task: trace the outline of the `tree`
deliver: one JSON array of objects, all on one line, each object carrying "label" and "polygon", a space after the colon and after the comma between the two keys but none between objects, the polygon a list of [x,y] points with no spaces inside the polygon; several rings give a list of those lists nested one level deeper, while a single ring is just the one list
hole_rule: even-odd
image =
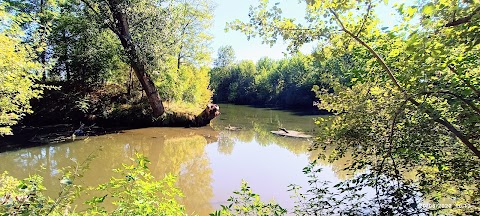
[{"label": "tree", "polygon": [[[251,36],[259,36],[269,43],[274,43],[279,36],[290,43],[290,49],[295,50],[300,44],[319,40],[325,66],[330,61],[346,62],[350,56],[362,63],[363,67],[343,67],[342,76],[333,76],[334,73],[324,74],[333,90],[315,88],[320,101],[319,108],[333,112],[336,116],[332,122],[317,120],[318,124],[323,128],[315,147],[337,146],[334,153],[326,156],[333,159],[341,158],[348,151],[353,152],[355,161],[349,169],[358,170],[368,167],[372,172],[352,182],[359,188],[369,185],[377,189],[377,200],[370,200],[370,210],[379,214],[409,214],[413,212],[436,211],[440,209],[423,209],[416,205],[418,194],[437,203],[441,197],[451,197],[455,204],[472,203],[476,208],[466,209],[453,209],[452,211],[474,212],[478,207],[479,186],[478,169],[480,154],[479,148],[480,114],[479,73],[478,54],[480,29],[478,25],[480,6],[478,2],[468,1],[461,2],[444,0],[436,1],[424,1],[394,6],[402,20],[394,26],[383,26],[375,13],[376,7],[385,1],[307,1],[306,15],[307,24],[298,24],[292,19],[282,17],[280,7],[276,5],[270,7],[267,1],[262,1],[259,6],[252,8],[250,22],[233,21],[229,26],[234,29],[242,31]],[[401,174],[404,170],[413,168],[417,171],[418,180],[405,179]],[[399,182],[394,186],[381,186],[386,181]],[[464,188],[476,188],[466,193]]]},{"label": "tree", "polygon": [[[49,38],[53,48],[53,55],[58,61],[51,75],[68,80],[82,83],[88,86],[96,86],[110,82],[115,84],[129,82],[127,92],[132,88],[131,74],[125,63],[129,64],[128,56],[124,56],[123,47],[118,37],[111,29],[105,28],[103,21],[91,22],[92,18],[106,17],[108,15],[100,11],[94,11],[82,4],[68,1],[60,5],[61,15],[54,20],[51,34]],[[211,3],[207,0],[202,1],[169,1],[169,8],[163,8],[168,11],[170,15],[155,18],[145,14],[143,19],[169,19],[168,27],[157,31],[162,37],[146,37],[144,33],[145,29],[139,30],[134,34],[140,34],[145,37],[139,38],[141,47],[149,48],[150,53],[144,59],[151,59],[146,63],[150,66],[147,72],[158,91],[162,100],[183,100],[183,95],[188,90],[191,83],[182,81],[192,73],[201,73],[200,68],[210,64],[210,52],[208,48],[208,44],[212,37],[205,32],[211,25]],[[132,8],[142,7],[138,10],[151,10],[152,5],[146,6],[138,2],[134,4],[123,6]],[[158,26],[141,23],[141,25],[150,28],[158,28]],[[159,47],[165,46],[161,49],[151,49],[152,44]],[[206,86],[201,92],[209,91]],[[202,98],[204,104],[209,101]],[[132,15],[134,20],[138,18]]]},{"label": "tree", "polygon": [[56,59],[56,63],[50,71],[48,79],[52,81],[65,81],[69,84],[81,85],[85,87],[95,87],[100,86],[108,82],[119,83],[125,83],[129,74],[130,69],[128,64],[128,60],[124,57],[123,47],[115,34],[97,23],[93,22],[89,19],[89,12],[79,5],[74,2],[67,1],[59,5],[61,13],[52,22],[51,32],[48,38],[52,53],[51,56]]},{"label": "tree", "polygon": [[58,7],[61,1],[55,0],[42,0],[38,1],[30,0],[25,1],[11,0],[5,0],[6,10],[15,15],[11,17],[13,22],[19,25],[25,31],[24,42],[28,43],[35,51],[39,61],[42,65],[42,70],[38,71],[41,75],[43,83],[46,81],[48,72],[55,60],[48,56],[50,51],[48,45],[48,37],[51,31],[52,21],[59,15]]},{"label": "tree", "polygon": [[169,59],[166,62],[167,67],[161,68],[161,73],[154,75],[153,79],[160,92],[161,97],[165,100],[170,101],[180,101],[202,106],[210,101],[212,92],[208,89],[209,81],[208,71],[205,69],[211,64],[209,44],[212,38],[207,32],[207,29],[211,27],[212,23],[212,3],[208,0],[201,1],[179,1],[178,5],[173,9],[173,15],[175,22],[176,28],[172,28],[172,36],[175,43],[174,50],[171,55],[163,58]]},{"label": "tree", "polygon": [[11,126],[15,124],[26,114],[32,112],[30,104],[30,99],[41,97],[43,86],[35,84],[39,77],[36,73],[42,69],[42,65],[35,61],[36,57],[35,52],[30,52],[32,48],[26,44],[22,42],[23,33],[18,25],[14,22],[9,22],[13,19],[12,14],[6,12],[4,5],[0,3],[0,43],[2,46],[0,53],[0,135],[11,134]]},{"label": "tree", "polygon": [[[148,67],[146,59],[148,53],[141,53],[139,50],[142,46],[137,45],[130,31],[130,24],[131,20],[125,12],[126,8],[124,4],[118,0],[109,0],[107,5],[112,15],[108,20],[114,19],[115,26],[110,25],[111,30],[118,36],[128,56],[130,63],[146,94],[150,105],[153,111],[153,117],[160,117],[164,112],[163,103],[155,86],[147,72],[147,67]],[[159,17],[155,16],[154,6],[145,2],[148,9],[153,10],[153,14],[146,13],[148,14],[144,18],[154,18],[150,22],[154,21],[155,19],[159,19],[159,21],[164,21]],[[144,44],[147,52],[152,49],[151,44]],[[137,7],[132,11],[138,12],[141,7]],[[137,19],[132,22],[138,21]]]},{"label": "tree", "polygon": [[[147,0],[135,1],[113,0],[83,0],[79,1],[61,0],[24,1],[8,0],[2,2],[6,10],[14,15],[7,23],[11,21],[26,33],[22,38],[22,42],[32,48],[38,61],[42,64],[42,70],[37,72],[41,74],[43,83],[48,82],[63,87],[61,91],[49,91],[44,99],[33,102],[34,108],[39,114],[26,119],[25,123],[37,123],[46,124],[61,121],[66,123],[79,120],[89,115],[101,116],[103,120],[109,119],[120,104],[127,105],[129,113],[143,105],[144,94],[137,94],[134,82],[132,78],[134,71],[156,119],[164,114],[163,101],[174,102],[196,109],[210,102],[212,92],[208,89],[209,79],[207,67],[210,63],[210,53],[207,45],[212,37],[206,33],[211,24],[211,4],[209,0],[195,1],[171,0],[153,1]],[[42,112],[50,116],[52,110],[61,111],[61,115],[57,115],[44,122]],[[164,124],[160,120],[155,124]]]},{"label": "tree", "polygon": [[156,69],[165,66],[165,63],[161,56],[173,48],[175,43],[172,40],[172,35],[168,34],[170,29],[175,27],[172,23],[171,16],[174,5],[174,1],[166,1],[159,5],[151,1],[138,1],[134,2],[118,0],[114,0],[90,2],[89,0],[82,1],[92,12],[99,23],[105,22],[109,29],[117,35],[124,49],[130,64],[147,96],[149,104],[153,111],[153,117],[160,117],[164,112],[163,102],[153,81],[150,74]]},{"label": "tree", "polygon": [[206,30],[212,26],[212,18],[213,20],[212,11],[213,11],[212,4],[209,0],[203,0],[201,1],[190,1],[181,2],[178,6],[177,14],[175,16],[180,28],[176,29],[175,28],[178,53],[177,58],[177,69],[180,69],[181,64],[188,64],[198,66],[207,66],[211,63],[210,56],[211,53],[208,46],[213,37],[205,32]]},{"label": "tree", "polygon": [[227,67],[234,63],[235,59],[235,53],[232,46],[223,46],[219,48],[217,53],[217,57],[214,62],[214,67],[223,68],[223,67]]},{"label": "tree", "polygon": [[256,65],[252,62],[246,61],[241,61],[228,67],[222,68],[213,68],[211,71],[212,81],[212,85],[215,90],[214,99],[220,101],[239,104],[246,104],[268,106],[274,106],[288,108],[299,108],[310,107],[315,99],[315,95],[311,90],[313,85],[319,85],[323,86],[320,76],[313,76],[318,69],[313,63],[313,56],[300,54],[295,54],[294,56],[279,60],[274,60],[267,58],[261,58]]},{"label": "tree", "polygon": [[233,66],[235,59],[235,54],[232,46],[223,46],[218,49],[217,53],[217,57],[214,61],[214,69],[210,70],[211,82],[210,87],[217,93],[214,96],[214,100],[219,101],[228,101],[229,88],[231,79],[230,76],[232,75],[230,70],[230,66]]}]

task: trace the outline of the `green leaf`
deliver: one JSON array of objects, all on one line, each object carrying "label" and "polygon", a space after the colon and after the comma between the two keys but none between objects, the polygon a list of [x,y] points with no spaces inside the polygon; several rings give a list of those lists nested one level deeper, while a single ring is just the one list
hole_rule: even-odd
[{"label": "green leaf", "polygon": [[422,14],[423,13],[428,16],[429,16],[433,15],[435,7],[431,4],[427,4],[429,5],[424,6],[422,10]]}]

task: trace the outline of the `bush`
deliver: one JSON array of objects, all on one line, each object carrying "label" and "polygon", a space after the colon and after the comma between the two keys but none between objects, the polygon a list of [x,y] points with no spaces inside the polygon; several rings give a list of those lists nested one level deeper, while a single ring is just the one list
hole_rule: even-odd
[{"label": "bush", "polygon": [[288,211],[279,205],[273,202],[267,203],[262,202],[259,195],[252,192],[251,188],[248,185],[246,181],[242,181],[242,183],[240,191],[234,191],[235,196],[231,196],[227,201],[231,204],[226,205],[222,205],[222,210],[217,211],[209,215],[212,216],[216,216],[225,215],[229,216],[238,215],[250,215],[254,216],[257,215],[261,216],[278,215],[285,215]]}]

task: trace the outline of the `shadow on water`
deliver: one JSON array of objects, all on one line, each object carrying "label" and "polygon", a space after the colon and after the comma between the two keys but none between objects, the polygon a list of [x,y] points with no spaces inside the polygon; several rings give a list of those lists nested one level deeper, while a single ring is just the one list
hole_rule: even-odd
[{"label": "shadow on water", "polygon": [[106,128],[94,126],[87,130],[85,136],[77,136],[77,140],[71,138],[75,130],[79,128],[79,125],[65,124],[56,124],[58,125],[34,126],[18,126],[12,128],[14,135],[0,137],[0,153],[38,147],[46,145],[63,144],[74,142],[90,136],[94,136],[123,133],[123,130],[132,129],[138,129],[138,127],[128,127]]}]

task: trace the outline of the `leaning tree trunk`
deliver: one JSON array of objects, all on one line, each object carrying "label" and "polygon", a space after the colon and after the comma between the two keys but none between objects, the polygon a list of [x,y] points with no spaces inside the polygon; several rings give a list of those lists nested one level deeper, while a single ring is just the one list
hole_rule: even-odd
[{"label": "leaning tree trunk", "polygon": [[[160,96],[154,84],[146,71],[146,63],[142,61],[137,52],[136,46],[132,40],[129,30],[129,26],[126,14],[121,10],[119,0],[108,0],[109,6],[115,21],[115,26],[110,27],[119,38],[128,56],[131,65],[145,92],[153,112],[153,116],[157,118],[164,114],[165,110]],[[194,127],[203,126],[209,124],[211,120],[220,114],[218,105],[214,104],[208,104],[206,108],[199,115],[191,116],[192,115],[174,113],[168,114],[162,122],[157,122],[161,125],[172,126]]]},{"label": "leaning tree trunk", "polygon": [[146,71],[146,63],[139,58],[135,45],[132,40],[131,35],[129,31],[129,26],[126,14],[120,9],[118,0],[109,0],[109,6],[116,24],[115,28],[115,32],[119,38],[124,48],[127,53],[130,63],[146,94],[149,103],[153,111],[153,116],[157,117],[161,116],[164,112],[164,107],[160,96],[154,84],[149,76]]}]

